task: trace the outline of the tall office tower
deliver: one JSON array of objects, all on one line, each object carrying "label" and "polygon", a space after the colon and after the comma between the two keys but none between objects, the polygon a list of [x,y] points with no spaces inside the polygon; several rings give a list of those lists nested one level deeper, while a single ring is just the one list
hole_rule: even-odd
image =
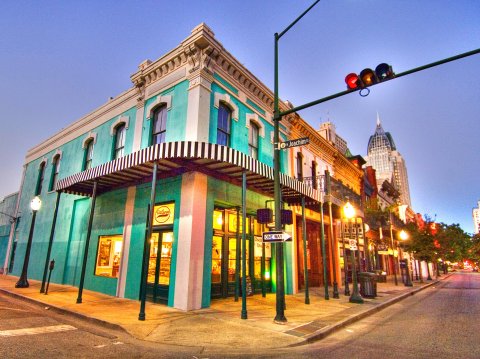
[{"label": "tall office tower", "polygon": [[478,201],[478,206],[477,208],[473,208],[472,214],[474,225],[474,233],[476,234],[480,233],[480,201]]},{"label": "tall office tower", "polygon": [[384,131],[380,121],[379,115],[377,113],[377,121],[375,133],[369,138],[367,153],[367,166],[372,166],[376,171],[377,184],[380,189],[384,181],[387,180],[394,184],[400,193],[400,204],[411,206],[410,193],[409,188],[407,171],[405,162],[402,156],[397,150],[391,134]]}]

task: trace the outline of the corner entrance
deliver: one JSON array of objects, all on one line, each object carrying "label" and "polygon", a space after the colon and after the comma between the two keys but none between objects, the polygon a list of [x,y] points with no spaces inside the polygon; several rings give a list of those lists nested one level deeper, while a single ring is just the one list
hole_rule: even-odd
[{"label": "corner entrance", "polygon": [[169,230],[157,231],[152,232],[149,261],[147,283],[147,300],[157,303],[167,304],[168,300],[170,277],[171,258],[173,239],[173,232]]}]

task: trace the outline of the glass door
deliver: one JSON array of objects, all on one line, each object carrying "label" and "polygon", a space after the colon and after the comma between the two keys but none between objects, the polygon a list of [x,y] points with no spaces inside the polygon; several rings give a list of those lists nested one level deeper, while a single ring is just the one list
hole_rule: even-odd
[{"label": "glass door", "polygon": [[170,276],[171,259],[173,239],[173,231],[155,231],[152,235],[150,246],[150,251],[147,282],[147,298],[154,302],[167,304],[168,299]]}]

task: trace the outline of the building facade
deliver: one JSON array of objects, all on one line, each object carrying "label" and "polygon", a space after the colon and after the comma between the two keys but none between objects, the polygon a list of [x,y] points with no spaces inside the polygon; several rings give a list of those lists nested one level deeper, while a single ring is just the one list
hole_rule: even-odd
[{"label": "building facade", "polygon": [[[138,299],[142,291],[144,280],[147,300],[186,310],[208,307],[212,299],[238,295],[239,277],[244,274],[250,279],[253,294],[277,289],[274,274],[277,266],[272,245],[262,243],[262,232],[268,231],[268,225],[258,223],[256,210],[268,206],[273,196],[273,93],[230,54],[218,41],[209,27],[200,23],[180,45],[155,61],[145,60],[131,77],[132,87],[33,148],[27,153],[17,211],[22,211],[23,217],[10,241],[15,250],[11,273],[20,275],[27,250],[29,231],[34,227],[28,271],[29,278],[41,280],[48,261],[54,259],[56,264],[50,280],[120,297]],[[281,184],[283,202],[295,208],[303,198],[318,211],[323,199],[320,189],[290,175],[292,151],[281,151]],[[328,144],[326,153],[315,155],[326,159],[324,164],[318,163],[318,173],[328,168],[335,177],[357,189],[357,172],[345,157],[334,155],[334,148]],[[285,245],[286,256],[285,279],[287,294],[298,290],[297,244],[296,240]],[[280,123],[280,138],[284,141],[296,135],[292,121],[285,120]],[[40,196],[43,205],[34,215],[28,206],[33,196]],[[283,229],[295,235],[295,223]],[[245,250],[246,255],[243,259],[240,249]],[[343,202],[337,198],[337,208]],[[241,258],[247,264],[241,267]]]},{"label": "building facade", "polygon": [[474,234],[476,234],[480,233],[480,201],[478,201],[478,204],[476,208],[473,208],[472,213],[472,217],[474,225]]},{"label": "building facade", "polygon": [[14,232],[19,222],[19,217],[18,219],[16,209],[18,198],[18,192],[16,192],[7,196],[0,201],[0,261],[1,265],[0,269],[0,273],[7,273],[8,271],[11,257],[10,255],[13,250],[10,246],[11,245]]},{"label": "building facade", "polygon": [[381,187],[384,181],[389,181],[395,186],[400,193],[400,204],[411,206],[410,194],[407,170],[404,159],[398,151],[391,135],[389,132],[385,132],[381,124],[378,114],[375,133],[369,138],[366,158],[368,166],[372,166],[376,172],[378,186]]}]

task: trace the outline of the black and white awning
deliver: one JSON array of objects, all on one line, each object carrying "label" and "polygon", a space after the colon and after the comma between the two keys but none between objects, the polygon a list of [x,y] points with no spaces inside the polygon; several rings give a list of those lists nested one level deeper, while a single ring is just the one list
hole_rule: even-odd
[{"label": "black and white awning", "polygon": [[[272,197],[274,192],[274,183],[273,168],[264,164],[237,150],[228,147],[215,144],[200,142],[182,141],[157,144],[76,174],[70,176],[58,181],[55,190],[76,195],[91,196],[94,182],[97,181],[97,195],[116,189],[132,186],[151,181],[154,161],[158,164],[157,179],[166,178],[180,175],[187,172],[196,171],[233,184],[241,186],[242,182],[242,173],[246,170],[247,184],[247,189]],[[280,172],[280,179],[283,201],[290,203],[299,203],[302,196],[306,197],[307,201],[321,202],[320,192],[308,185]]]}]

